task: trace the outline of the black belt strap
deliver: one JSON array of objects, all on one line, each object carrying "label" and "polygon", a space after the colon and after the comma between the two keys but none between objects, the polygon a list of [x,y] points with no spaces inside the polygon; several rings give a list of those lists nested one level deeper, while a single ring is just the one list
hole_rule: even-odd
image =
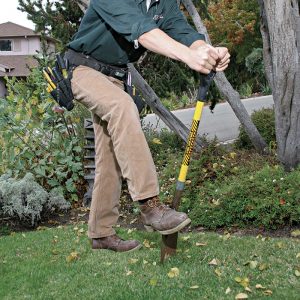
[{"label": "black belt strap", "polygon": [[106,64],[97,60],[90,56],[88,56],[82,53],[77,52],[71,49],[69,49],[65,54],[65,59],[67,59],[71,65],[77,66],[82,65],[95,69],[95,70],[99,71],[105,75],[117,78],[117,79],[125,81],[127,79],[128,69],[127,67],[119,67]]}]

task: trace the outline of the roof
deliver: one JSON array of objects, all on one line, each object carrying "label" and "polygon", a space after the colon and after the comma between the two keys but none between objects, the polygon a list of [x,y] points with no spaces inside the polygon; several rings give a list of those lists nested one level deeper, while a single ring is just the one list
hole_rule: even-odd
[{"label": "roof", "polygon": [[[29,28],[19,25],[15,23],[10,22],[0,23],[0,38],[7,37],[18,37],[33,36],[40,37],[41,35],[41,33],[40,32],[36,32],[33,30]],[[47,40],[56,41],[54,38],[47,36],[46,37]]]},{"label": "roof", "polygon": [[38,66],[38,62],[32,56],[24,55],[13,55],[11,56],[0,56],[0,77],[8,76],[9,77],[14,76],[21,77],[28,76],[30,73],[29,68],[35,67]]},{"label": "roof", "polygon": [[36,33],[31,29],[11,22],[7,22],[5,23],[1,23],[0,26],[0,37],[9,37],[28,36],[40,36],[40,34]]}]

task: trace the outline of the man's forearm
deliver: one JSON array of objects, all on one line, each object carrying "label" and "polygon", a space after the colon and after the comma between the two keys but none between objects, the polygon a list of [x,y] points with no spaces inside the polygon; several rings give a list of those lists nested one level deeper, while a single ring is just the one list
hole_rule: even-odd
[{"label": "man's forearm", "polygon": [[190,49],[184,45],[176,41],[170,37],[160,29],[154,29],[148,32],[147,32],[140,36],[138,40],[141,45],[147,49],[151,51],[165,56],[176,60],[185,62],[189,54]]}]

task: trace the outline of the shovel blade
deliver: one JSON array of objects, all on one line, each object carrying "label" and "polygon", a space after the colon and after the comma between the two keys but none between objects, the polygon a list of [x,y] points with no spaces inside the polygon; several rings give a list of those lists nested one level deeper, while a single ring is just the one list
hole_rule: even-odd
[{"label": "shovel blade", "polygon": [[175,255],[176,253],[178,236],[178,232],[175,233],[167,235],[162,235],[161,255],[161,263],[164,263],[165,260],[171,256]]}]

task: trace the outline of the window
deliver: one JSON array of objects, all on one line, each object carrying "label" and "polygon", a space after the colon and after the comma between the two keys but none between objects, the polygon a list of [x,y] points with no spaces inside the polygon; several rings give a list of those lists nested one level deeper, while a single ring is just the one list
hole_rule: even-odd
[{"label": "window", "polygon": [[0,51],[12,51],[12,41],[10,40],[0,40]]}]

